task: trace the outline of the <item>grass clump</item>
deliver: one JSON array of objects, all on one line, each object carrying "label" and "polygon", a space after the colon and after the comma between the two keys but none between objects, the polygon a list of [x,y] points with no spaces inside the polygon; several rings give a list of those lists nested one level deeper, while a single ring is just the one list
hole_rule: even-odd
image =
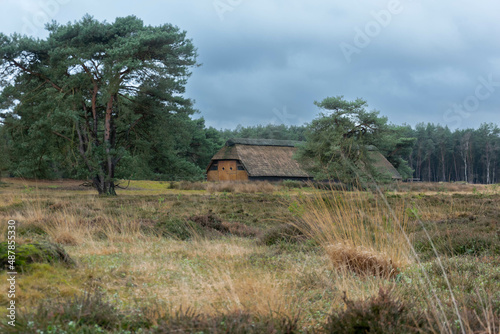
[{"label": "grass clump", "polygon": [[399,273],[399,268],[395,266],[390,258],[387,254],[377,252],[372,249],[366,249],[361,246],[354,247],[341,243],[329,245],[326,249],[326,252],[329,257],[336,268],[353,272],[362,276],[368,275],[372,276],[389,277],[393,277]]},{"label": "grass clump", "polygon": [[330,192],[300,197],[293,206],[298,220],[296,227],[319,244],[330,258],[333,265],[338,269],[346,269],[361,275],[377,275],[383,277],[392,277],[411,262],[410,252],[412,247],[408,242],[406,230],[408,221],[408,217],[405,212],[404,203],[398,203],[391,208],[387,207],[371,194],[359,191],[346,191],[338,192],[332,189]]}]

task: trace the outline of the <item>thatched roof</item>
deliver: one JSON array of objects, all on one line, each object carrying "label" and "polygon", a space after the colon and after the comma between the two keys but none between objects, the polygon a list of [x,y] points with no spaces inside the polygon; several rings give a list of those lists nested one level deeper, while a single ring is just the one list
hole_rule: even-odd
[{"label": "thatched roof", "polygon": [[[212,161],[217,160],[239,160],[244,166],[250,177],[313,177],[305,171],[293,157],[293,155],[296,151],[296,146],[302,142],[296,141],[261,139],[243,139],[237,138],[228,140],[224,147],[213,156]],[[373,146],[367,146],[368,153],[376,170],[383,174],[389,175],[393,179],[402,179],[402,177],[390,162]]]},{"label": "thatched roof", "polygon": [[312,177],[307,172],[303,170],[297,161],[292,157],[296,150],[295,146],[301,142],[280,140],[240,139],[230,139],[222,149],[213,156],[212,160],[238,160],[243,164],[250,177]]},{"label": "thatched roof", "polygon": [[395,167],[381,154],[375,146],[369,145],[371,146],[367,146],[368,156],[371,161],[372,159],[372,165],[379,173],[390,176],[393,179],[398,180],[402,180],[402,177]]}]

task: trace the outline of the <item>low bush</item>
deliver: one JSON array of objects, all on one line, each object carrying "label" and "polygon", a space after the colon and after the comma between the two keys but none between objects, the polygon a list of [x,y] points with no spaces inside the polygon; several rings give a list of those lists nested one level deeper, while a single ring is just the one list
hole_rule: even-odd
[{"label": "low bush", "polygon": [[177,182],[170,182],[169,187],[170,189],[185,190],[206,190],[207,186],[207,184],[202,182],[188,181],[181,181]]},{"label": "low bush", "polygon": [[208,214],[204,215],[193,216],[189,218],[189,220],[204,228],[208,229],[212,229],[223,233],[227,233],[228,232],[228,228],[222,223],[222,219],[221,219],[216,215],[210,212]]},{"label": "low bush", "polygon": [[169,315],[158,321],[159,323],[151,333],[203,333],[207,334],[226,333],[242,334],[261,333],[285,333],[290,334],[295,333],[299,333],[298,317],[291,318],[286,316],[278,317],[253,315],[249,313],[241,312],[237,312],[212,316],[203,314],[197,314],[191,310],[183,311],[181,310],[173,315]]},{"label": "low bush", "polygon": [[138,328],[149,327],[151,324],[140,314],[124,314],[104,299],[104,295],[99,290],[85,291],[82,295],[66,298],[62,298],[42,301],[33,309],[29,312],[20,310],[17,317],[15,327],[2,323],[0,326],[4,333],[99,333],[116,332],[121,329],[135,332]]},{"label": "low bush", "polygon": [[46,233],[41,224],[37,223],[20,223],[18,227],[17,228],[17,234],[20,236],[28,236],[45,235]]},{"label": "low bush", "polygon": [[241,237],[259,237],[262,233],[260,229],[237,222],[225,222],[219,217],[210,211],[209,214],[192,216],[186,219],[165,217],[167,218],[159,221],[152,230],[156,233],[165,237],[170,237],[182,240],[187,240],[196,236],[208,238],[214,238],[224,235],[233,235]]},{"label": "low bush", "polygon": [[304,188],[302,187],[306,184],[304,182],[292,180],[283,180],[281,183],[282,186],[286,188],[292,189],[293,188]]},{"label": "low bush", "polygon": [[[285,316],[257,315],[245,312],[236,312],[225,314],[210,315],[197,313],[189,309],[185,311],[181,310],[158,317],[159,313],[157,309],[139,309],[135,311],[123,311],[106,301],[103,293],[96,289],[75,297],[44,300],[30,311],[20,310],[17,315],[16,326],[10,326],[3,320],[0,324],[0,330],[4,333],[126,333],[234,333],[299,333],[298,316],[292,318]],[[155,321],[150,320],[152,314]]]},{"label": "low bush", "polygon": [[187,240],[197,235],[203,235],[203,230],[201,226],[191,221],[179,218],[173,218],[167,217],[157,223],[153,229],[154,232],[165,237],[169,237],[181,240]]},{"label": "low bush", "polygon": [[[458,218],[442,222],[434,223],[428,223],[427,228],[430,240],[424,231],[420,230],[415,233],[414,246],[416,250],[421,256],[423,260],[435,259],[436,255],[432,247],[433,244],[438,254],[446,256],[464,256],[468,255],[479,256],[496,255],[500,254],[500,239],[497,234],[496,225],[485,222],[480,219],[478,221],[467,218]],[[468,233],[463,233],[465,229]]]},{"label": "low bush", "polygon": [[[40,243],[17,244],[15,250],[15,266],[16,270],[27,270],[29,265],[32,263],[62,263],[68,265],[74,265],[75,263],[64,249],[59,245],[48,242],[38,242]],[[0,243],[0,270],[6,270],[9,266],[9,246],[7,241]]]},{"label": "low bush", "polygon": [[282,243],[296,243],[307,239],[301,230],[297,226],[290,224],[280,224],[265,231],[259,239],[260,243],[268,246],[277,244]]},{"label": "low bush", "polygon": [[350,300],[344,295],[343,299],[346,306],[345,310],[334,314],[330,315],[327,322],[322,329],[327,333],[343,333],[381,333],[419,333],[430,332],[428,322],[422,314],[418,314],[411,310],[415,309],[404,304],[392,296],[390,291],[381,288],[378,295],[373,297],[366,301],[354,301]]},{"label": "low bush", "polygon": [[222,224],[227,230],[229,234],[241,237],[256,237],[258,238],[262,236],[262,231],[259,229],[255,227],[246,225],[242,223],[236,222],[222,222]]},{"label": "low bush", "polygon": [[207,235],[212,231],[216,231],[222,234],[227,235],[229,234],[241,237],[255,237],[261,235],[261,230],[257,228],[253,227],[237,222],[225,222],[219,217],[210,211],[208,214],[204,215],[193,216],[188,219],[195,223],[204,229]]}]

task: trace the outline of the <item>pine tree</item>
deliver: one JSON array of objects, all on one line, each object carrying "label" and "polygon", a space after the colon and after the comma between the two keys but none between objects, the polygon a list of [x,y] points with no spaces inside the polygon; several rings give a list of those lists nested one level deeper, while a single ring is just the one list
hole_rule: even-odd
[{"label": "pine tree", "polygon": [[75,151],[79,160],[72,163],[82,166],[100,194],[115,195],[115,171],[120,161],[131,154],[130,150],[136,137],[153,130],[149,125],[158,120],[163,120],[183,114],[188,115],[193,113],[192,102],[182,96],[192,66],[196,65],[196,50],[184,32],[169,24],[156,27],[147,26],[139,19],[133,16],[118,18],[112,23],[100,22],[87,15],[81,21],[64,25],[53,22],[47,26],[49,38],[41,40],[15,34],[9,37],[0,34],[0,69],[3,89],[1,102],[15,112],[5,123],[11,131],[17,131],[19,141],[26,137],[29,149],[34,148],[33,156],[27,160],[31,169],[39,158],[38,169],[51,160],[46,150],[55,144],[67,150],[68,157]]}]

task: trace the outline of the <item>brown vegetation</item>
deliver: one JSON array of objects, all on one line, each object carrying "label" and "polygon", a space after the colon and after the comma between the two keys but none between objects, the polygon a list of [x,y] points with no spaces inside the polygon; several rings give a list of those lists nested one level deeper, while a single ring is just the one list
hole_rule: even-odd
[{"label": "brown vegetation", "polygon": [[[385,191],[384,197],[361,191],[327,191],[310,188],[293,189],[272,185],[274,191],[250,193],[171,189],[169,184],[131,183],[131,188],[117,198],[99,197],[89,193],[49,187],[37,188],[32,184],[19,185],[14,182],[8,185],[0,196],[0,220],[16,219],[17,225],[17,240],[21,245],[45,241],[59,243],[77,264],[70,267],[55,263],[32,263],[27,271],[18,276],[20,287],[16,300],[26,308],[20,315],[26,325],[36,322],[38,330],[46,330],[49,325],[70,332],[69,323],[73,322],[80,332],[96,330],[94,324],[106,332],[142,329],[151,332],[171,331],[188,332],[195,330],[214,333],[230,330],[245,332],[272,329],[278,332],[332,332],[341,325],[352,329],[362,322],[374,330],[389,328],[454,333],[462,326],[466,332],[497,333],[500,325],[500,259],[499,230],[500,194],[489,188],[461,192],[457,194]],[[87,298],[97,306],[88,310],[89,317],[82,317],[75,313],[76,305],[83,302],[81,292],[96,288],[105,294]],[[47,304],[60,305],[57,312],[49,316],[41,311]],[[94,312],[101,305],[109,311],[110,318],[101,318]],[[0,225],[1,241],[5,240],[6,226]],[[0,305],[6,305],[7,297],[0,294]],[[421,265],[413,255],[411,245],[416,249]],[[391,316],[394,320],[390,328],[386,323]],[[5,290],[7,282],[0,282],[0,289]],[[218,327],[222,320],[226,325]]]}]

